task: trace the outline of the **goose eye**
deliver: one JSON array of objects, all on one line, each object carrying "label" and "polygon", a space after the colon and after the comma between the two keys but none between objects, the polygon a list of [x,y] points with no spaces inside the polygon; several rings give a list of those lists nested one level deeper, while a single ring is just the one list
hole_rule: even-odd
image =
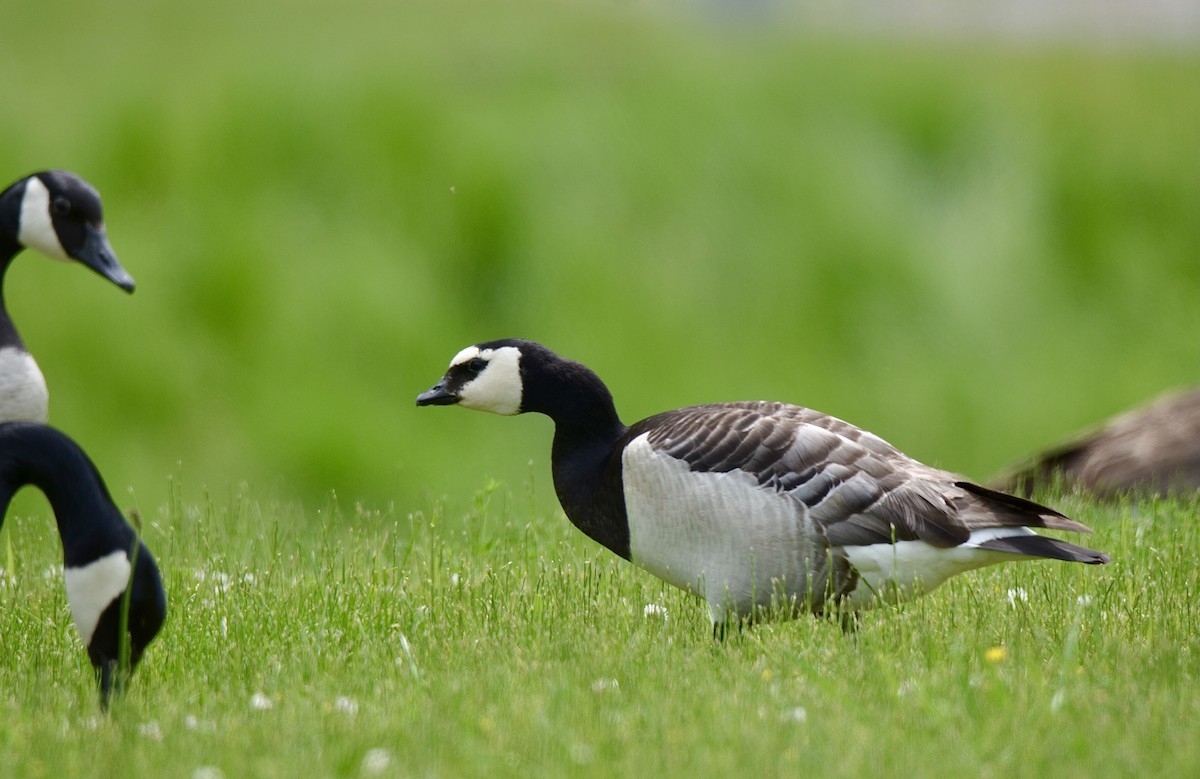
[{"label": "goose eye", "polygon": [[69,200],[63,197],[55,197],[52,202],[52,209],[54,214],[60,216],[64,216],[70,213],[71,209],[71,204]]},{"label": "goose eye", "polygon": [[467,363],[468,368],[472,373],[477,373],[483,370],[487,363],[488,362],[480,358],[474,358]]}]

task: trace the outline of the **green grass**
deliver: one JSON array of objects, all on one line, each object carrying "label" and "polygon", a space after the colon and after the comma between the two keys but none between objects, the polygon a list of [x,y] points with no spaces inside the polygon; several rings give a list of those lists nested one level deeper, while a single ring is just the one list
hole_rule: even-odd
[{"label": "green grass", "polygon": [[[1115,563],[1102,568],[1036,563],[1003,566],[961,576],[923,599],[866,614],[857,636],[847,637],[834,622],[809,619],[759,625],[720,645],[712,643],[705,605],[637,570],[587,541],[553,508],[493,484],[477,494],[468,516],[446,517],[437,506],[411,514],[382,514],[332,504],[315,511],[258,502],[247,496],[200,505],[181,502],[146,523],[146,540],[163,563],[172,606],[169,621],[110,717],[99,716],[86,658],[73,631],[60,580],[41,573],[56,560],[53,531],[48,517],[10,518],[15,570],[6,571],[0,596],[0,758],[11,776],[87,775],[188,777],[207,765],[229,776],[361,776],[372,749],[390,759],[384,776],[599,775],[727,776],[731,773],[836,775],[1190,775],[1200,768],[1200,746],[1181,731],[1200,716],[1200,661],[1192,645],[1200,627],[1197,501],[1157,501],[1100,506],[1067,497],[1053,502],[1098,530],[1088,542],[1112,554]],[[648,604],[660,605],[666,616],[644,613]]]}]

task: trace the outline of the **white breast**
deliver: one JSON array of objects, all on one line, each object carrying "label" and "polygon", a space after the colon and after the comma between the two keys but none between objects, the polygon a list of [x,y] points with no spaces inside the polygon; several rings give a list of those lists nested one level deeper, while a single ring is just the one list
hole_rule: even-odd
[{"label": "white breast", "polygon": [[31,421],[45,423],[48,418],[48,390],[43,376],[32,356],[24,350],[14,347],[0,348],[0,421]]},{"label": "white breast", "polygon": [[89,644],[102,613],[126,590],[132,566],[125,551],[116,551],[85,566],[66,568],[64,574],[66,591],[74,620],[85,645]]},{"label": "white breast", "polygon": [[722,621],[729,612],[747,616],[755,606],[769,606],[773,594],[805,600],[808,590],[808,559],[822,559],[802,503],[758,487],[753,475],[740,471],[724,473],[692,472],[686,463],[652,449],[645,434],[631,442],[622,454],[624,492],[629,520],[631,561],[670,583],[706,598],[715,621]]}]

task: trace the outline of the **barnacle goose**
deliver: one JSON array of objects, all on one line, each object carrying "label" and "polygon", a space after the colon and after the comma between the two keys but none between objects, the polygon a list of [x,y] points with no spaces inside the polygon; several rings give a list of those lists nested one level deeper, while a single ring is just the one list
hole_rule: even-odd
[{"label": "barnacle goose", "polygon": [[44,492],[55,515],[63,548],[65,586],[73,618],[98,677],[101,705],[106,707],[113,692],[121,690],[120,637],[121,613],[126,593],[129,589],[127,620],[129,671],[134,669],[165,619],[166,597],[157,565],[151,553],[113,503],[101,475],[84,451],[64,433],[42,424],[26,422],[0,423],[0,527],[15,491],[30,484]]},{"label": "barnacle goose", "polygon": [[1026,460],[996,480],[996,487],[1027,496],[1037,489],[1058,483],[1106,498],[1129,492],[1153,493],[1163,496],[1200,490],[1200,388],[1168,392],[1144,406],[1133,409],[1111,419],[1094,429]]},{"label": "barnacle goose", "polygon": [[1046,507],[983,487],[910,458],[880,438],[839,419],[806,408],[774,402],[742,402],[701,405],[667,411],[627,427],[619,420],[610,392],[593,371],[530,340],[506,339],[470,346],[457,353],[441,381],[417,397],[417,406],[454,404],[504,415],[538,411],[554,419],[552,470],[557,495],[570,521],[595,541],[673,585],[702,596],[709,605],[716,636],[724,635],[726,622],[757,618],[768,606],[798,612],[851,614],[882,599],[893,602],[926,593],[957,573],[991,564],[1034,557],[1095,564],[1110,562],[1106,554],[1033,533],[1031,527],[1090,533],[1090,529]]},{"label": "barnacle goose", "polygon": [[48,417],[48,393],[44,378],[17,331],[3,303],[3,279],[13,258],[24,248],[30,248],[54,259],[79,261],[128,292],[134,290],[134,281],[118,262],[106,236],[100,199],[95,189],[79,177],[66,171],[53,170],[35,173],[19,180],[0,193],[0,421],[21,420],[45,422]]}]

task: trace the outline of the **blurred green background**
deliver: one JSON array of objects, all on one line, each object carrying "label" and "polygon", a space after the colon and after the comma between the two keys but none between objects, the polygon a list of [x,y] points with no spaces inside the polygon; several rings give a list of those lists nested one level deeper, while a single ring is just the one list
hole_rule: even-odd
[{"label": "blurred green background", "polygon": [[689,11],[686,4],[383,2],[18,3],[6,5],[0,54],[0,179],[51,166],[76,170],[103,193],[111,242],[139,285],[131,298],[87,271],[24,254],[6,276],[7,304],[51,385],[51,420],[91,451],[121,503],[154,512],[173,490],[218,498],[247,489],[317,506],[335,491],[340,502],[407,512],[446,496],[452,514],[492,477],[548,501],[550,422],[413,406],[461,346],[503,336],[531,337],[591,366],[609,383],[626,422],[681,404],[765,397],[812,406],[871,429],[920,459],[979,478],[1104,416],[1200,377],[1200,55],[1192,48],[817,33],[783,15],[754,23]]}]

